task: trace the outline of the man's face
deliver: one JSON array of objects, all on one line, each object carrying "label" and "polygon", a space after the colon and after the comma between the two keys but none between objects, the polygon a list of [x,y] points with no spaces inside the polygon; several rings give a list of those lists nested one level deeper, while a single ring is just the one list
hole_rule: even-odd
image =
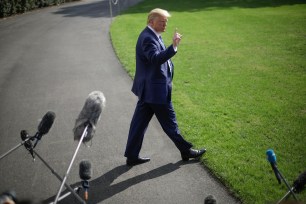
[{"label": "man's face", "polygon": [[151,25],[152,28],[158,33],[160,33],[165,32],[167,24],[168,19],[166,19],[168,18],[163,16],[160,16],[156,17],[156,18],[152,20]]}]

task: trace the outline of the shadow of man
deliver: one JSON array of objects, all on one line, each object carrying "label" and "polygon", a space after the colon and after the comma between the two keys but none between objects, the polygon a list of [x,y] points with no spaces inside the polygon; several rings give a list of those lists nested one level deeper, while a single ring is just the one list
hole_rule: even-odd
[{"label": "shadow of man", "polygon": [[[128,171],[133,168],[126,165],[121,165],[114,168],[103,175],[91,181],[90,180],[89,197],[87,203],[98,203],[103,201],[129,188],[130,187],[140,183],[144,181],[157,178],[164,175],[168,174],[177,170],[183,165],[193,163],[198,161],[194,160],[191,160],[188,162],[179,161],[175,163],[169,163],[145,173],[136,176],[120,182],[112,185],[113,181]],[[61,204],[79,203],[77,199],[71,195],[66,198],[60,201]],[[50,203],[54,201],[55,197],[55,196],[47,199],[42,203]],[[81,183],[79,182],[70,186],[73,188],[81,185]],[[61,196],[62,195],[69,191],[61,192]]]}]

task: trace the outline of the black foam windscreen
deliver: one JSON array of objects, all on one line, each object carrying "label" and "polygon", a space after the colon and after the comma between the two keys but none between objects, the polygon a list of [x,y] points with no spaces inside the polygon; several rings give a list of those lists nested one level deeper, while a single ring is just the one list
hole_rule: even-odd
[{"label": "black foam windscreen", "polygon": [[294,181],[293,185],[295,189],[296,192],[299,193],[305,188],[306,180],[306,171],[305,171],[301,174],[300,174],[298,178]]},{"label": "black foam windscreen", "polygon": [[80,162],[79,169],[79,175],[82,180],[87,180],[91,179],[92,175],[92,167],[90,161],[86,160],[84,160]]},{"label": "black foam windscreen", "polygon": [[43,117],[41,121],[38,126],[38,130],[39,134],[43,135],[48,133],[53,124],[55,117],[55,113],[51,111],[48,111]]}]

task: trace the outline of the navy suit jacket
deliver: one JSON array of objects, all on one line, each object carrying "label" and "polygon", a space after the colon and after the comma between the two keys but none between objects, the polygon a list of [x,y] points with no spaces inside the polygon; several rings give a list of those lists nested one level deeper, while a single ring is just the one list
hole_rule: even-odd
[{"label": "navy suit jacket", "polygon": [[[150,28],[146,27],[140,34],[136,46],[136,71],[132,88],[132,92],[142,101],[149,103],[158,104],[168,104],[171,100],[172,82],[174,67],[170,59],[172,57],[177,54],[172,45],[164,50],[162,45],[158,39],[156,35]],[[169,60],[172,65],[172,71],[170,72],[167,61]]]}]

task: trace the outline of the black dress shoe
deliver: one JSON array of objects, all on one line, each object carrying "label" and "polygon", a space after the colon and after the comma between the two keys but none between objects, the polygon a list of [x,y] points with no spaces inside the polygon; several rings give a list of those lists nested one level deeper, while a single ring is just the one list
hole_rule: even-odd
[{"label": "black dress shoe", "polygon": [[141,158],[143,157],[139,157],[135,159],[133,158],[134,159],[130,158],[127,158],[126,163],[128,166],[133,166],[145,163],[150,161],[150,158],[145,157]]},{"label": "black dress shoe", "polygon": [[187,161],[191,158],[197,158],[203,155],[206,151],[206,149],[205,148],[198,150],[190,148],[188,152],[185,153],[181,153],[181,156],[183,161]]}]

